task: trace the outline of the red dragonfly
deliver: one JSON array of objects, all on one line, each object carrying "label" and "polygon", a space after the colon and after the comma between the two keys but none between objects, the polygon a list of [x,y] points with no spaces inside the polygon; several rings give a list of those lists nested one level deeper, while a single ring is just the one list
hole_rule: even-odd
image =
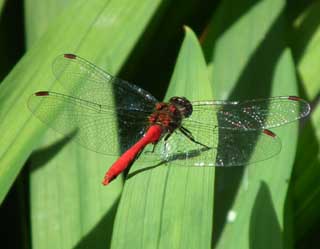
[{"label": "red dragonfly", "polygon": [[281,148],[280,140],[269,128],[280,126],[307,116],[310,111],[310,106],[306,101],[298,97],[291,96],[242,101],[190,101],[184,97],[173,97],[167,102],[160,102],[148,92],[132,84],[111,75],[82,58],[72,54],[65,54],[56,58],[53,64],[53,73],[57,79],[72,96],[60,93],[48,91],[39,91],[30,96],[28,103],[29,108],[39,119],[58,132],[67,136],[73,133],[73,139],[86,148],[99,153],[110,155],[120,155],[119,151],[125,151],[109,169],[104,177],[103,184],[107,185],[136,160],[139,155],[143,154],[142,159],[146,161],[161,162],[169,161],[173,164],[200,166],[232,166],[248,164],[268,159],[277,154]]}]

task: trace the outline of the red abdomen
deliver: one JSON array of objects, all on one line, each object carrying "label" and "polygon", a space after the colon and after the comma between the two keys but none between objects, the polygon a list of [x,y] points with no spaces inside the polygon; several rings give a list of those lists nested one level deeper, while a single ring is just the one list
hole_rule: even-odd
[{"label": "red abdomen", "polygon": [[147,131],[143,137],[120,157],[109,169],[106,174],[103,181],[103,185],[107,185],[122,172],[134,161],[139,153],[143,150],[145,146],[151,143],[156,143],[160,138],[164,129],[161,126],[157,125],[152,125]]}]

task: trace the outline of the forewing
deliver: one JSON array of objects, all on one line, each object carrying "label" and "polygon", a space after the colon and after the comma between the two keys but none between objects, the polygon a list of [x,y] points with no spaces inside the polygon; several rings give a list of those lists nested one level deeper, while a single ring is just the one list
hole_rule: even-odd
[{"label": "forewing", "polygon": [[[299,97],[290,96],[288,97],[276,97],[265,99],[242,101],[205,101],[193,102],[193,112],[190,118],[188,118],[183,122],[186,126],[190,127],[190,131],[203,128],[207,129],[216,127],[218,125],[219,129],[238,130],[261,130],[280,126],[292,122],[308,115],[310,111],[310,107],[308,103]],[[216,117],[218,121],[217,123],[213,123],[212,117]]]},{"label": "forewing", "polygon": [[[118,155],[121,150],[128,149],[134,143],[143,136],[146,128],[146,113],[135,110],[113,110],[106,106],[74,97],[54,92],[38,92],[29,97],[28,104],[29,108],[33,113],[37,117],[47,125],[63,135],[70,136],[81,145],[86,148],[99,153],[111,155]],[[121,122],[117,122],[117,117]],[[119,148],[119,143],[122,146]],[[121,136],[121,143],[119,140]]]},{"label": "forewing", "polygon": [[55,76],[62,85],[72,96],[76,96],[85,100],[93,101],[102,105],[113,107],[115,105],[120,108],[128,110],[133,109],[147,112],[153,110],[155,102],[159,102],[151,94],[135,85],[129,83],[116,77],[111,75],[93,64],[78,56],[71,54],[64,54],[66,55],[61,55],[56,58],[53,64],[53,72]]}]

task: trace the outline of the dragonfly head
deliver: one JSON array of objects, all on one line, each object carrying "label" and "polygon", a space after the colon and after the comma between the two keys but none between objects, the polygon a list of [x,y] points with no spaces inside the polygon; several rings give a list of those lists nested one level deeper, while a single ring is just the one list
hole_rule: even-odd
[{"label": "dragonfly head", "polygon": [[183,116],[185,118],[189,117],[192,113],[193,109],[192,105],[190,101],[184,97],[173,97],[168,101],[172,104],[175,105]]}]

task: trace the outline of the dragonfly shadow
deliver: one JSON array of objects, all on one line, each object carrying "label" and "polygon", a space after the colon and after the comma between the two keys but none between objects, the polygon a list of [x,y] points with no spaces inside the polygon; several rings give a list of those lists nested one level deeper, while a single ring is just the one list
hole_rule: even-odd
[{"label": "dragonfly shadow", "polygon": [[[201,153],[209,150],[213,148],[205,148],[205,147],[198,150],[191,150],[186,153],[187,152],[176,153],[170,156],[161,162],[154,165],[145,167],[134,171],[135,172],[132,172],[127,175],[127,179],[128,179],[138,174],[148,170],[151,170],[165,164],[169,163],[173,163],[173,165],[175,164],[174,162],[181,160],[184,162],[186,162],[185,165],[188,166],[188,162],[186,159],[189,159],[194,158],[200,155]],[[181,165],[181,163],[178,164]],[[187,158],[186,157],[187,154]]]},{"label": "dragonfly shadow", "polygon": [[151,166],[147,166],[143,168],[135,170],[136,171],[131,172],[127,175],[126,179],[130,179],[130,178],[135,176],[136,175],[148,170],[151,170],[165,164],[167,162],[162,161],[164,162],[161,162]]},{"label": "dragonfly shadow", "polygon": [[43,148],[39,149],[32,153],[29,159],[30,161],[30,167],[31,171],[37,170],[43,166],[44,166],[58,154],[69,142],[71,142],[76,135],[78,130],[74,130],[74,131],[65,136],[59,140],[50,145]]},{"label": "dragonfly shadow", "polygon": [[[208,147],[202,147],[204,148],[193,150],[191,150],[187,152],[176,153],[170,156],[166,159],[166,162],[172,162],[174,163],[176,161],[181,160],[185,161],[186,159],[190,159],[194,158],[198,156],[200,156],[200,154],[204,152],[213,149]],[[187,162],[186,164],[188,164]]]}]

